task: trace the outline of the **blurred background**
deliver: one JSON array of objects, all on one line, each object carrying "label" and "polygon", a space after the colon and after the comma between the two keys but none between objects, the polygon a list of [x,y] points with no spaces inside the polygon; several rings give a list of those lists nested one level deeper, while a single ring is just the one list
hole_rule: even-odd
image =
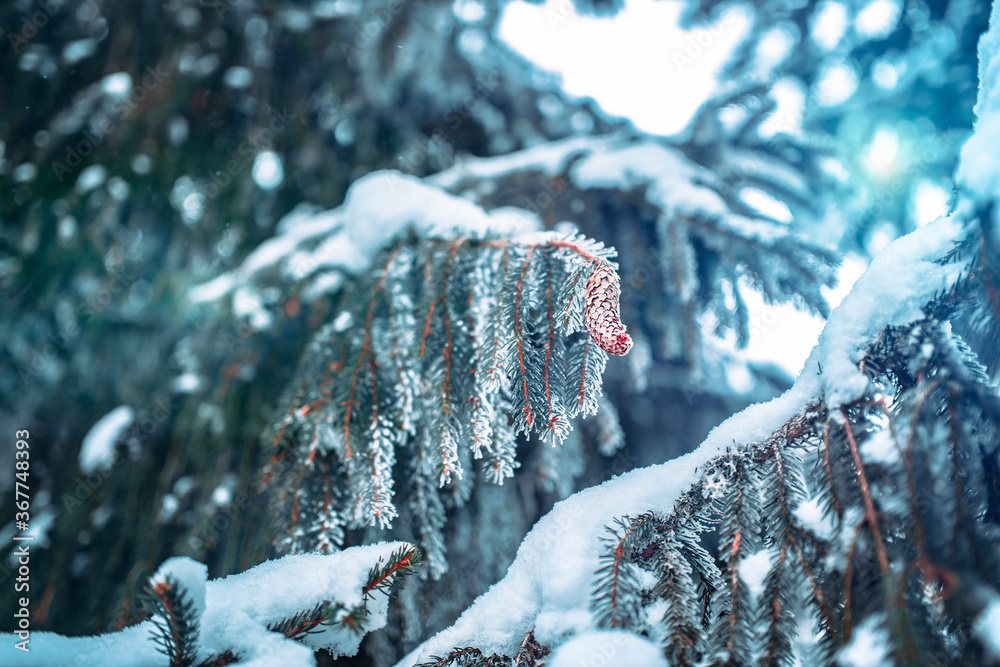
[{"label": "blurred background", "polygon": [[[266,495],[257,483],[277,405],[312,334],[332,317],[356,278],[335,266],[306,276],[280,268],[252,273],[233,291],[206,296],[205,284],[240,267],[255,248],[288,230],[280,222],[338,207],[352,182],[376,170],[394,169],[491,208],[519,206],[553,229],[566,222],[620,250],[623,319],[637,339],[631,355],[608,364],[603,415],[579,426],[579,441],[556,475],[543,447],[525,445],[521,472],[496,497],[511,510],[501,520],[477,506],[448,507],[451,573],[421,580],[390,616],[390,628],[366,639],[360,656],[336,664],[386,664],[447,623],[505,571],[527,529],[559,498],[640,465],[662,462],[694,448],[713,426],[748,404],[783,392],[801,369],[828,313],[884,244],[948,211],[957,150],[970,130],[977,86],[976,40],[986,26],[990,3],[971,0],[572,1],[489,3],[472,0],[178,0],[120,3],[97,0],[13,0],[0,10],[0,468],[13,470],[13,431],[31,430],[34,628],[72,635],[117,630],[145,617],[136,596],[162,559],[185,554],[208,564],[211,578],[238,572],[277,554]],[[14,477],[0,474],[0,578],[10,578]],[[614,177],[574,181],[572,165],[594,154],[621,155]],[[630,165],[626,148],[663,146],[672,160],[651,178],[648,164]],[[709,188],[725,206],[711,217],[684,202],[697,188]],[[403,518],[398,529],[351,531],[345,544],[409,536]],[[0,617],[9,618],[13,599],[0,597]]]}]

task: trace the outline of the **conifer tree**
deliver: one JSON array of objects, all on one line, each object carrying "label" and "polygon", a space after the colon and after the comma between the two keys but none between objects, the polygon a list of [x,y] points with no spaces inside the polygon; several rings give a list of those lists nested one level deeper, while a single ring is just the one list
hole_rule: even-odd
[{"label": "conifer tree", "polygon": [[[558,83],[509,53],[494,35],[501,6],[445,2],[175,2],[124,7],[97,0],[79,5],[52,3],[41,28],[21,2],[0,9],[9,45],[1,64],[14,86],[0,101],[1,285],[10,298],[0,303],[0,415],[38,436],[35,567],[47,577],[33,616],[39,627],[72,635],[134,627],[145,615],[137,601],[145,583],[170,556],[192,556],[220,575],[243,571],[276,554],[347,547],[397,538],[420,547],[427,562],[398,598],[367,652],[385,665],[441,627],[505,572],[528,528],[559,498],[565,498],[638,450],[658,461],[680,452],[726,414],[785,387],[786,379],[751,365],[754,389],[733,386],[726,372],[736,363],[719,338],[746,344],[752,331],[744,290],[825,316],[838,256],[829,247],[865,247],[883,217],[902,233],[914,225],[902,212],[918,179],[951,173],[958,136],[970,123],[975,80],[971,44],[985,25],[983,2],[905,3],[889,36],[866,37],[855,29],[831,52],[806,39],[820,9],[812,3],[758,3],[750,38],[734,59],[725,83],[680,137],[651,137],[559,91]],[[671,661],[756,657],[761,600],[811,608],[793,582],[820,555],[787,514],[828,490],[832,507],[868,511],[860,490],[815,484],[810,457],[787,443],[819,438],[832,418],[830,469],[842,474],[854,464],[849,431],[861,446],[882,420],[874,407],[850,403],[803,414],[780,448],[718,460],[689,510],[630,510],[609,540],[593,602],[602,627],[660,638]],[[954,402],[949,387],[977,393],[995,362],[987,310],[945,325],[967,293],[956,287],[933,306],[936,321],[870,345],[871,376],[907,399],[913,425],[952,408],[975,431],[976,408]],[[887,205],[871,176],[836,151],[843,137],[862,144],[872,132],[853,129],[890,65],[899,83],[878,98],[887,107],[908,108],[932,94],[927,114],[949,143],[906,175],[906,188]],[[195,605],[197,596],[164,578],[154,611],[164,650],[180,663],[247,658],[236,651],[205,654],[198,614],[169,615]],[[856,98],[838,106],[807,103],[801,121],[774,124],[776,91],[796,77],[811,88],[816,71],[845,62],[864,74]],[[549,638],[525,626],[510,648],[447,645],[435,654],[441,664],[537,664],[547,655]],[[756,599],[735,574],[743,557],[776,547],[787,552]],[[265,630],[297,641],[329,609],[311,605],[265,621]],[[850,566],[853,587],[869,592],[873,573],[852,560],[881,556],[863,530],[856,548],[830,568]],[[789,56],[766,72],[756,70],[761,45],[783,31],[796,36]],[[835,609],[831,590],[827,609],[838,628],[875,623],[878,606]],[[639,405],[652,400],[690,406],[643,430]],[[970,232],[952,262],[990,256],[989,235]],[[778,614],[770,628],[775,656],[789,654],[789,614]],[[983,502],[954,495],[946,521],[965,522]],[[954,434],[950,451],[962,460],[988,431]],[[752,190],[788,207],[791,222],[753,205]],[[715,3],[690,2],[691,23],[717,17]],[[943,351],[924,370],[911,365],[925,343]],[[577,10],[612,15],[621,3],[580,2]],[[909,481],[905,468],[879,471],[878,480]],[[661,625],[644,617],[650,605],[665,619]],[[989,260],[970,271],[992,277]],[[866,8],[849,3],[851,22]],[[679,435],[663,438],[663,420]]]},{"label": "conifer tree", "polygon": [[[567,500],[536,525],[504,580],[467,610],[456,624],[410,654],[400,665],[416,665],[428,655],[510,655],[526,628],[562,665],[612,642],[613,659],[627,665],[656,648],[656,665],[994,664],[997,660],[998,550],[996,477],[1000,415],[996,342],[1000,336],[997,262],[997,167],[990,151],[1000,100],[992,73],[1000,57],[996,6],[993,27],[982,39],[977,129],[962,150],[956,181],[959,197],[951,213],[883,249],[830,320],[793,388],[772,402],[751,407],[722,424],[700,448],[686,457],[631,474]],[[615,518],[602,537],[597,527],[603,516]],[[526,596],[530,602],[510,611],[505,606]]]}]

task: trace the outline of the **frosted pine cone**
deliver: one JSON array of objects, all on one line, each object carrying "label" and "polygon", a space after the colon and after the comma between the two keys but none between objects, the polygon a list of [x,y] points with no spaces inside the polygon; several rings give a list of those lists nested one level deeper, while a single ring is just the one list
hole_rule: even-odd
[{"label": "frosted pine cone", "polygon": [[632,340],[621,321],[619,301],[620,291],[619,278],[615,271],[606,264],[601,262],[595,269],[589,279],[586,292],[584,312],[586,327],[592,338],[603,350],[613,355],[623,355],[628,352],[632,345]]}]

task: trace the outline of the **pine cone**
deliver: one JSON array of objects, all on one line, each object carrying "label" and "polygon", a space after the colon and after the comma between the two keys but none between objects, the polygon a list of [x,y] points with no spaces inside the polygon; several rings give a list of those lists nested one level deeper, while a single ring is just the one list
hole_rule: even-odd
[{"label": "pine cone", "polygon": [[602,263],[598,265],[591,275],[587,286],[584,311],[586,327],[592,338],[603,350],[613,355],[625,355],[632,346],[632,340],[621,321],[619,302],[620,291],[619,278],[615,271],[606,264]]}]

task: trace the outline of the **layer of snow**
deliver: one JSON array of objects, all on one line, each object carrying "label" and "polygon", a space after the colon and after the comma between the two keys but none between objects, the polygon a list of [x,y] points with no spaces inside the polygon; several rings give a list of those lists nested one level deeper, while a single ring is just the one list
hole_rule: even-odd
[{"label": "layer of snow", "polygon": [[537,170],[549,177],[557,176],[570,158],[581,153],[589,153],[602,152],[615,137],[610,135],[605,137],[579,136],[559,141],[541,144],[537,146],[498,157],[479,158],[469,157],[460,160],[452,167],[428,178],[428,182],[444,188],[450,188],[469,178],[478,180],[496,178],[515,171]]},{"label": "layer of snow", "polygon": [[134,420],[134,413],[131,407],[123,405],[116,408],[97,421],[84,437],[78,457],[80,468],[85,473],[90,473],[100,468],[107,468],[113,463],[116,441],[121,434]]},{"label": "layer of snow", "polygon": [[955,283],[967,266],[960,263],[943,265],[936,263],[958,239],[962,226],[959,220],[968,218],[969,208],[963,207],[954,216],[941,218],[893,242],[875,257],[869,268],[857,281],[851,291],[831,317],[800,376],[814,376],[821,368],[826,401],[832,412],[838,412],[839,406],[861,397],[867,389],[868,380],[858,367],[866,348],[880,331],[890,325],[901,326],[923,318],[922,307],[936,294],[941,293]]},{"label": "layer of snow", "polygon": [[885,429],[874,432],[861,446],[861,453],[865,462],[872,464],[891,464],[897,462],[900,457],[900,450],[890,429]]},{"label": "layer of snow", "polygon": [[324,269],[334,269],[351,273],[360,273],[366,270],[377,251],[411,226],[423,237],[469,236],[481,238],[489,234],[511,236],[541,228],[536,215],[518,209],[502,208],[489,213],[470,200],[451,195],[414,177],[391,171],[379,171],[365,176],[351,185],[342,206],[325,212],[309,206],[299,206],[278,223],[278,235],[264,242],[250,254],[238,268],[189,290],[187,298],[196,303],[216,300],[251,282],[258,273],[278,266],[287,278],[303,280]]},{"label": "layer of snow", "polygon": [[764,592],[766,578],[775,559],[775,553],[769,549],[763,549],[748,556],[741,561],[738,567],[739,575],[745,584],[751,597],[757,600]]},{"label": "layer of snow", "polygon": [[979,69],[980,89],[975,111],[977,118],[975,130],[962,149],[956,179],[959,186],[982,198],[996,197],[1000,192],[1000,162],[996,158],[996,137],[1000,135],[1000,85],[996,85],[1000,77],[1000,3],[994,3],[990,23],[990,28],[981,38],[979,44]]},{"label": "layer of snow", "polygon": [[[381,558],[384,562],[394,552],[409,545],[403,542],[383,542],[377,544],[355,547],[331,555],[313,554],[293,555],[263,563],[243,573],[205,583],[205,566],[185,558],[172,559],[164,563],[154,577],[154,582],[169,572],[187,588],[196,605],[204,607],[200,624],[198,661],[231,649],[243,658],[240,665],[297,667],[314,665],[313,648],[328,648],[334,656],[355,654],[364,634],[343,626],[322,626],[322,631],[306,636],[307,647],[268,630],[266,625],[285,619],[325,601],[338,601],[350,608],[363,604],[362,589],[370,569]],[[119,632],[93,637],[66,637],[48,632],[31,632],[29,653],[14,649],[15,635],[0,633],[0,665],[73,665],[80,667],[104,667],[167,666],[169,660],[155,649],[153,623],[147,621]],[[364,630],[373,631],[385,626],[389,597],[379,593],[369,600]]]},{"label": "layer of snow", "polygon": [[659,647],[650,641],[632,633],[623,631],[596,631],[577,635],[555,650],[551,657],[546,663],[547,667],[595,667],[617,665],[630,665],[646,667],[667,667],[667,663]]},{"label": "layer of snow", "polygon": [[852,635],[850,643],[840,650],[836,657],[837,663],[843,667],[880,667],[892,663],[890,655],[893,645],[886,630],[880,626],[880,619],[876,617],[870,617],[859,626]]},{"label": "layer of snow", "polygon": [[573,181],[582,187],[602,188],[632,188],[644,185],[649,187],[645,197],[668,214],[673,211],[698,212],[707,215],[726,215],[730,210],[719,194],[711,188],[695,185],[699,182],[711,182],[716,179],[709,171],[691,162],[677,149],[652,141],[646,141],[603,153],[592,154],[575,165],[572,171]]},{"label": "layer of snow", "polygon": [[149,581],[153,587],[170,579],[183,589],[198,617],[203,616],[206,606],[207,566],[186,557],[170,558],[163,563]]},{"label": "layer of snow", "polygon": [[979,639],[995,658],[1000,658],[1000,598],[994,598],[977,619],[974,626],[974,630]]},{"label": "layer of snow", "polygon": [[[600,537],[615,518],[650,511],[668,512],[679,494],[690,486],[698,467],[735,444],[748,444],[762,440],[805,407],[818,387],[816,383],[803,382],[768,403],[754,405],[715,428],[698,450],[666,463],[631,471],[597,486],[583,490],[559,503],[533,527],[522,543],[506,576],[477,599],[454,624],[423,644],[398,663],[400,667],[413,665],[459,646],[474,645],[486,651],[512,655],[529,629],[557,625],[565,632],[591,632],[597,630],[589,605],[594,572],[599,568]],[[552,618],[572,618],[575,627],[553,623]]]},{"label": "layer of snow", "polygon": [[822,539],[831,540],[834,536],[835,526],[832,517],[824,515],[823,509],[820,505],[820,498],[814,497],[804,502],[803,502],[795,509],[794,513],[796,517],[802,524],[806,528]]}]

